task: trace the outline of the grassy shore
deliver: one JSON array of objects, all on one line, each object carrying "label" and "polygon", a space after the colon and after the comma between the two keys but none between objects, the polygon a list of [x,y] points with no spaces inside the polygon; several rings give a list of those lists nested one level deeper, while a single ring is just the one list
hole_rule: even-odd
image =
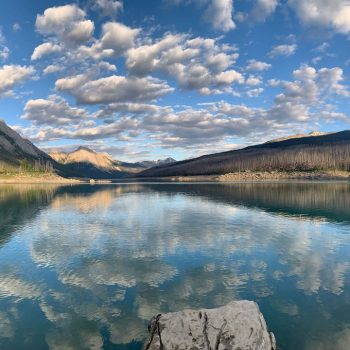
[{"label": "grassy shore", "polygon": [[0,173],[0,184],[33,184],[31,183],[39,184],[43,183],[58,184],[71,184],[80,183],[81,181],[73,179],[67,179],[52,173],[38,173],[40,172],[26,173],[14,172],[12,173],[8,172],[6,173]]}]

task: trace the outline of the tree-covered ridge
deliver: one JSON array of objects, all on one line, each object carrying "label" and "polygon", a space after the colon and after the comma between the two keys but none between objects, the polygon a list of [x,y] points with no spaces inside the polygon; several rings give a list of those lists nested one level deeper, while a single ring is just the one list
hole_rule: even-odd
[{"label": "tree-covered ridge", "polygon": [[235,172],[254,171],[316,171],[321,170],[350,171],[350,131],[344,131],[338,133],[285,140],[277,142],[267,143],[249,147],[244,149],[208,155],[197,158],[175,163],[167,166],[162,166],[147,170],[141,173],[141,176],[182,176],[223,174]]}]

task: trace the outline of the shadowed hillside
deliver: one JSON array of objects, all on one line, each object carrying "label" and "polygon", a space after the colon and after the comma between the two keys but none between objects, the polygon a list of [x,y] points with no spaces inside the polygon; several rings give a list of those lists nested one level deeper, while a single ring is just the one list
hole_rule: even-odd
[{"label": "shadowed hillside", "polygon": [[147,177],[180,176],[203,175],[210,175],[249,171],[255,172],[262,171],[308,171],[329,170],[350,171],[350,131],[343,131],[337,133],[315,136],[292,138],[285,140],[252,146],[243,149],[209,155],[174,163],[169,165],[156,167],[144,171],[138,176]]},{"label": "shadowed hillside", "polygon": [[0,120],[0,173],[10,171],[25,171],[23,172],[32,171],[51,172],[55,169],[58,164],[49,156],[31,143],[30,141],[23,138],[16,132],[5,124],[4,122]]}]

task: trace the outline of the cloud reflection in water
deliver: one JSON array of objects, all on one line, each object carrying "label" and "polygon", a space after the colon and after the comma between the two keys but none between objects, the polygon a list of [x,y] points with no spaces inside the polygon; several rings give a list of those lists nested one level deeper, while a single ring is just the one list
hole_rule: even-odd
[{"label": "cloud reflection in water", "polygon": [[[103,344],[127,344],[144,339],[148,319],[156,313],[192,307],[208,307],[222,305],[233,299],[244,298],[257,300],[266,314],[267,319],[285,349],[289,349],[286,344],[308,349],[309,339],[304,338],[302,330],[308,326],[311,317],[318,317],[318,327],[310,332],[333,336],[342,326],[345,330],[350,321],[350,317],[340,316],[340,311],[349,308],[350,300],[348,250],[350,246],[350,237],[344,233],[350,225],[344,220],[344,207],[330,211],[323,208],[325,196],[317,192],[329,191],[330,203],[339,203],[350,193],[347,184],[326,188],[321,185],[302,191],[300,187],[245,185],[228,186],[222,185],[160,185],[82,186],[70,188],[52,188],[50,193],[25,203],[18,201],[17,205],[35,214],[25,219],[20,230],[15,231],[3,244],[0,259],[0,317],[4,326],[0,334],[0,340],[19,337],[15,315],[5,310],[10,306],[19,308],[27,300],[35,304],[48,324],[41,330],[50,349],[100,349]],[[1,205],[6,205],[6,196],[0,190]],[[293,341],[286,328],[294,328]],[[17,188],[12,188],[11,197],[18,196]],[[18,260],[14,253],[23,255],[23,260]],[[34,210],[40,199],[41,210]],[[301,207],[305,215],[298,215]],[[285,193],[286,203],[281,200]]]}]

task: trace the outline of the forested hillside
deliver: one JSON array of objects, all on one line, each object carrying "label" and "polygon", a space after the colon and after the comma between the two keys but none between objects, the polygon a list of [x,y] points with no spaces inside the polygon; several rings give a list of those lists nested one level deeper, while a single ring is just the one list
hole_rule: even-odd
[{"label": "forested hillside", "polygon": [[152,168],[142,172],[139,176],[148,177],[179,176],[223,174],[237,172],[250,171],[254,172],[263,171],[306,171],[329,170],[350,171],[350,130],[336,133],[317,136],[313,136],[294,138],[252,146],[243,149],[209,155],[174,163],[169,165]]}]

